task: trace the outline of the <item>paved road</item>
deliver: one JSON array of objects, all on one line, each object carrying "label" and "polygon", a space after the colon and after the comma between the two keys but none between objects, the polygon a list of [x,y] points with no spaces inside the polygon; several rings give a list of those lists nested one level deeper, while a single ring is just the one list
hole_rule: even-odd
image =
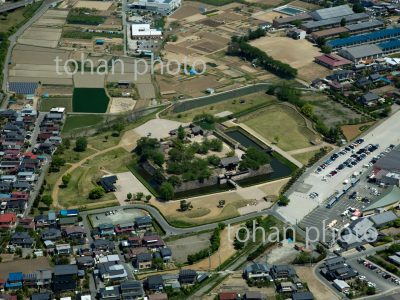
[{"label": "paved road", "polygon": [[8,81],[8,69],[11,59],[12,50],[14,47],[19,36],[36,21],[49,9],[52,4],[62,1],[60,0],[44,0],[41,6],[29,20],[17,30],[14,34],[9,37],[10,45],[8,49],[4,64],[3,71],[2,69],[3,75],[3,79],[2,88],[5,94],[5,96],[1,104],[1,108],[6,108],[8,103],[8,89],[7,85]]}]

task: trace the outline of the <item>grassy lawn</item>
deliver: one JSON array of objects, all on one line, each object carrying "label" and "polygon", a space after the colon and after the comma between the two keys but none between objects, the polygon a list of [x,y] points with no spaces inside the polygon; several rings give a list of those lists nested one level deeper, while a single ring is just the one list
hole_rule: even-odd
[{"label": "grassy lawn", "polygon": [[51,108],[58,107],[64,107],[66,108],[66,112],[72,112],[72,99],[67,97],[51,97],[49,98],[45,98],[40,100],[40,111],[48,112]]},{"label": "grassy lawn", "polygon": [[92,149],[88,148],[83,152],[77,152],[73,150],[75,144],[75,140],[71,140],[71,147],[70,149],[66,149],[62,155],[61,153],[61,157],[64,158],[67,163],[76,163],[89,156],[95,153],[96,153],[96,151]]},{"label": "grassy lawn", "polygon": [[96,174],[103,172],[116,173],[125,172],[129,171],[127,167],[128,163],[132,160],[132,156],[129,152],[122,148],[119,148],[112,150],[105,153],[97,156],[93,159],[87,161],[84,165],[95,169],[91,170]]},{"label": "grassy lawn", "polygon": [[310,141],[314,140],[318,137],[313,132],[306,127],[305,121],[299,113],[292,109],[282,105],[270,107],[256,113],[247,116],[241,121],[264,137],[274,143],[276,136],[279,140],[277,144],[283,150],[287,151],[304,148],[311,146]]},{"label": "grassy lawn", "polygon": [[31,5],[25,6],[27,7],[20,8],[12,12],[8,13],[1,14],[0,19],[0,32],[6,32],[13,27],[18,25],[25,21],[26,19],[30,18],[35,11],[39,8],[42,2],[42,0]]},{"label": "grassy lawn", "polygon": [[311,151],[303,153],[293,155],[293,157],[302,163],[302,164],[307,165],[309,161],[315,154],[319,152],[319,150],[313,150],[315,151]]},{"label": "grassy lawn", "polygon": [[77,206],[84,205],[90,203],[111,200],[115,199],[114,193],[107,193],[103,198],[96,200],[92,200],[88,199],[88,195],[90,191],[96,184],[96,180],[100,174],[92,173],[91,168],[85,167],[79,167],[71,173],[72,177],[68,187],[60,189],[59,198],[60,204],[66,207]]},{"label": "grassy lawn", "polygon": [[104,121],[104,116],[100,115],[69,115],[66,120],[65,124],[63,128],[63,132],[66,133],[70,132],[76,129],[95,125],[99,124]]},{"label": "grassy lawn", "polygon": [[[168,113],[165,118],[178,121],[184,122],[188,122],[192,121],[194,116],[200,114],[204,112],[211,114],[216,114],[225,111],[229,111],[233,113],[236,113],[251,109],[251,108],[263,105],[271,104],[277,101],[275,97],[266,94],[262,92],[263,93],[257,93],[237,98],[198,108],[186,111],[182,113]],[[240,103],[241,98],[242,99],[246,100],[245,103]]]},{"label": "grassy lawn", "polygon": [[[113,137],[111,131],[107,132],[106,132],[92,136],[88,138],[88,144],[92,146],[94,148],[100,150],[108,149],[109,148],[117,145],[121,139],[123,133],[122,133],[117,137]],[[107,139],[104,137],[107,136]]]},{"label": "grassy lawn", "polygon": [[105,92],[105,89],[101,88],[75,88],[73,94],[73,112],[96,113],[105,113],[108,107],[109,99]]}]

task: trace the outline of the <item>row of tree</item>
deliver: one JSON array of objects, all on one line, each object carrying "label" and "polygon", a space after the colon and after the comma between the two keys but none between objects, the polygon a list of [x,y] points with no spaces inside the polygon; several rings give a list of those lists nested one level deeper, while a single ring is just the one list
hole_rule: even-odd
[{"label": "row of tree", "polygon": [[297,76],[297,70],[286,63],[284,63],[271,57],[263,51],[251,45],[241,38],[233,37],[230,44],[228,48],[227,54],[237,56],[249,61],[253,64],[259,66],[276,75],[285,78],[293,78]]}]

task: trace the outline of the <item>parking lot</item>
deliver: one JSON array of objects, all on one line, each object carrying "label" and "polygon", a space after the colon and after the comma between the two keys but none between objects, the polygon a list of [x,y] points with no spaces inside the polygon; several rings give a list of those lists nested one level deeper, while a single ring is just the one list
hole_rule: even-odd
[{"label": "parking lot", "polygon": [[[299,222],[316,208],[323,205],[324,202],[335,193],[343,190],[344,182],[350,179],[354,173],[359,173],[365,170],[364,164],[368,164],[372,158],[387,148],[391,144],[398,145],[400,142],[399,134],[400,130],[400,123],[398,119],[400,116],[400,111],[396,113],[369,132],[363,138],[365,141],[355,149],[372,144],[379,144],[379,148],[373,152],[366,154],[364,159],[351,168],[345,167],[332,177],[326,176],[351,157],[352,151],[340,156],[332,163],[317,175],[315,172],[319,164],[314,167],[309,169],[293,186],[287,195],[290,200],[289,206],[281,207],[276,211],[290,223],[295,224]],[[313,192],[319,195],[312,200],[308,195]],[[347,203],[340,207],[340,209],[346,210]],[[339,152],[340,150],[335,151],[335,153]],[[341,149],[345,149],[344,145]],[[337,202],[334,207],[339,204]]]},{"label": "parking lot", "polygon": [[[372,263],[370,264],[374,265],[373,269],[366,267],[363,263],[359,263],[356,258],[352,258],[354,259],[347,260],[347,263],[362,276],[365,276],[365,280],[368,282],[371,282],[376,285],[376,287],[377,293],[391,289],[399,286],[391,279],[393,278],[389,278],[387,279],[383,278],[382,273],[388,274],[387,273],[387,272]],[[380,273],[378,275],[378,269]]]}]

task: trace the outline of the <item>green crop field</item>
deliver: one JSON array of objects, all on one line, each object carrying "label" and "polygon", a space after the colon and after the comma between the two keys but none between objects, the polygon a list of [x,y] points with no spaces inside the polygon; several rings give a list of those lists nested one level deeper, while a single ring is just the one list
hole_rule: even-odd
[{"label": "green crop field", "polygon": [[105,90],[101,88],[75,88],[73,94],[73,112],[96,113],[105,113],[108,107],[109,99],[105,92]]},{"label": "green crop field", "polygon": [[72,99],[69,97],[52,97],[48,98],[44,98],[40,100],[40,111],[48,112],[51,108],[58,107],[64,107],[66,110],[66,112],[71,112],[72,110]]}]

